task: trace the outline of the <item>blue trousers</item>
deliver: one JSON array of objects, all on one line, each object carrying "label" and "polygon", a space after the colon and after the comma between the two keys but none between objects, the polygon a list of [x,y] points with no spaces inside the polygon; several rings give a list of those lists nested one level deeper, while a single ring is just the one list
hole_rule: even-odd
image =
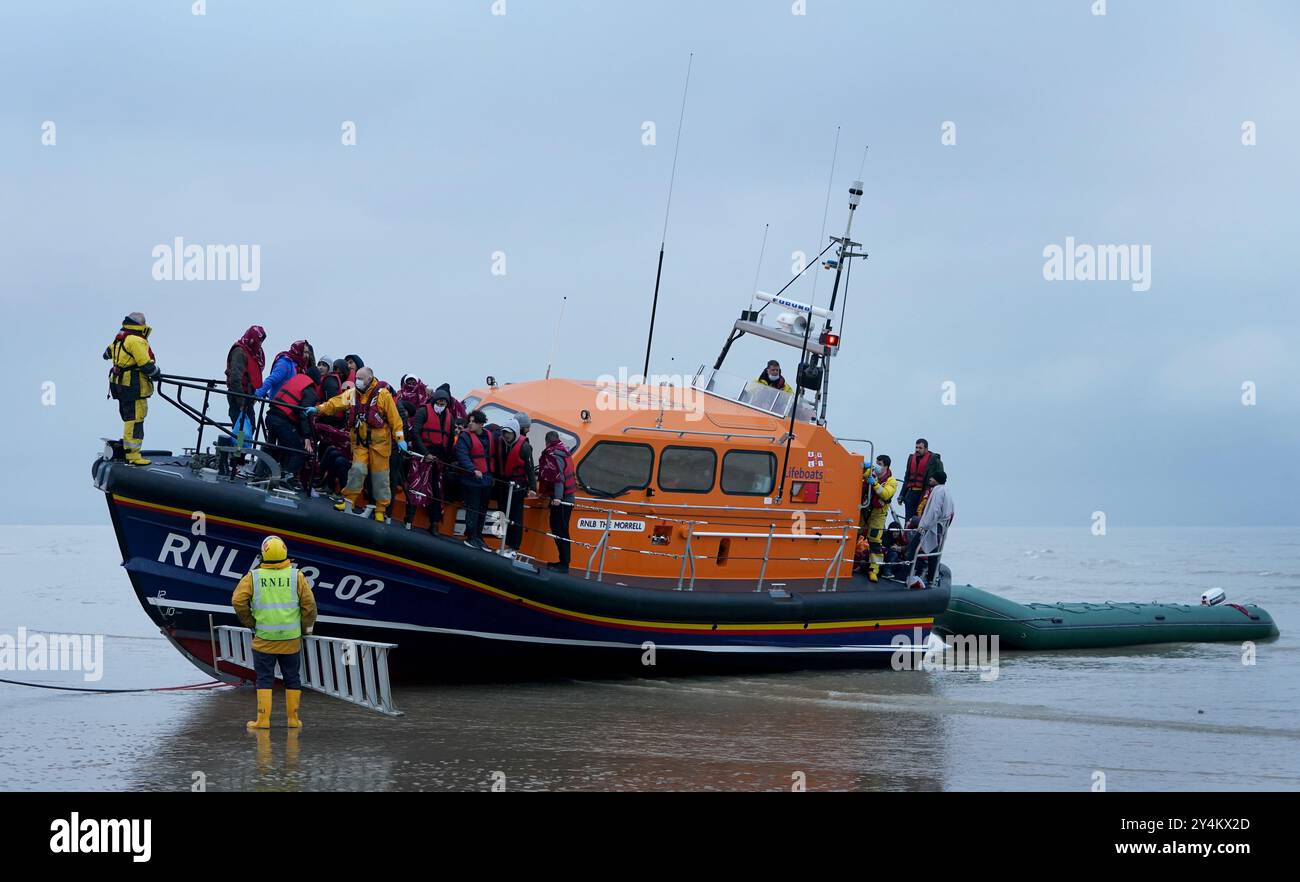
[{"label": "blue trousers", "polygon": [[254,658],[256,678],[256,689],[269,689],[274,688],[276,663],[278,663],[287,689],[301,689],[301,657],[300,653],[284,654],[263,653],[254,649]]}]

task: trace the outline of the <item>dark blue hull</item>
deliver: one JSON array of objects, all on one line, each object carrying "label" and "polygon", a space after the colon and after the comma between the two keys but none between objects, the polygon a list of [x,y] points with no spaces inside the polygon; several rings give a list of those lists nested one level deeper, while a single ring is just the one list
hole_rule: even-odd
[{"label": "dark blue hull", "polygon": [[527,679],[554,675],[619,676],[718,670],[778,670],[826,666],[884,665],[928,639],[934,616],[948,605],[946,586],[918,593],[895,590],[788,591],[785,596],[749,591],[687,591],[622,586],[555,573],[465,547],[462,543],[336,513],[320,500],[278,500],[241,484],[205,482],[177,463],[138,469],[103,461],[95,469],[96,485],[104,490],[128,574],[143,609],[198,666],[212,670],[211,625],[236,624],[229,600],[238,579],[252,567],[262,537],[274,532],[287,540],[293,560],[311,576],[320,613],[316,634],[399,644],[391,659],[394,680]]}]

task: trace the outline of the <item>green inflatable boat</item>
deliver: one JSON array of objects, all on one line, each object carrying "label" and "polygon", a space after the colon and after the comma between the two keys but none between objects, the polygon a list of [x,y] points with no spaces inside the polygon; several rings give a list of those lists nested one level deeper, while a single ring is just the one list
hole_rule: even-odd
[{"label": "green inflatable boat", "polygon": [[1280,632],[1269,613],[1254,604],[1217,603],[1213,605],[1146,603],[1092,603],[1020,604],[970,586],[953,586],[948,610],[935,618],[934,630],[942,635],[998,636],[1000,648],[1038,650],[1100,648],[1175,642],[1214,642],[1261,641],[1276,638]]}]

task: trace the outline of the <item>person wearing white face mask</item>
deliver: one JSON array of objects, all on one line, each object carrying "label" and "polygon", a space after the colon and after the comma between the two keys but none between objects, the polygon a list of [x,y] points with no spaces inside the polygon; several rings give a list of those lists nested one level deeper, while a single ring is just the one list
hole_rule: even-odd
[{"label": "person wearing white face mask", "polygon": [[862,524],[869,543],[869,562],[868,577],[871,582],[878,581],[880,567],[884,559],[883,535],[891,501],[897,492],[899,483],[891,471],[892,460],[889,456],[882,454],[876,457],[874,466],[864,469],[863,485]]},{"label": "person wearing white face mask", "polygon": [[450,395],[440,386],[430,400],[416,411],[412,419],[411,449],[434,468],[429,480],[431,490],[426,510],[430,520],[430,532],[436,532],[442,519],[446,476],[445,465],[454,459],[455,422],[450,403]]},{"label": "person wearing white face mask", "polygon": [[780,364],[774,360],[770,360],[764,370],[759,376],[757,382],[787,393],[793,393],[794,389],[788,383],[783,376]]},{"label": "person wearing white face mask", "polygon": [[[390,482],[390,460],[393,445],[405,452],[408,448],[401,417],[390,389],[374,378],[372,369],[363,366],[357,371],[355,388],[344,392],[317,407],[306,408],[306,415],[318,412],[326,417],[346,412],[346,424],[350,427],[353,459],[342,495],[353,504],[354,513],[364,509],[362,493],[368,475],[375,499],[374,519],[384,521],[392,498]],[[341,501],[334,507],[343,512],[347,505]]]}]

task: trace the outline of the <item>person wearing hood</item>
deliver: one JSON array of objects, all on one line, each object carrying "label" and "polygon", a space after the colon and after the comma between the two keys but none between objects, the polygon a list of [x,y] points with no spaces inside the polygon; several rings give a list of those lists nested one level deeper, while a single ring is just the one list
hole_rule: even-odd
[{"label": "person wearing hood", "polygon": [[[346,389],[345,380],[348,370],[344,359],[336,359],[330,365],[328,369],[321,372],[319,384],[319,401],[326,401],[339,395]],[[345,428],[342,417],[336,417],[329,418],[321,417],[320,419],[328,424],[341,429]]]},{"label": "person wearing hood", "polygon": [[347,371],[345,377],[345,383],[349,385],[355,385],[356,373],[360,368],[365,367],[365,363],[358,354],[349,354],[344,359]]},{"label": "person wearing hood", "polygon": [[559,572],[569,572],[571,545],[569,530],[577,489],[576,475],[570,452],[557,431],[551,430],[545,436],[546,446],[541,455],[539,465],[539,489],[542,496],[548,498],[550,517],[550,532],[556,542],[558,553],[558,562],[547,567]]},{"label": "person wearing hood", "polygon": [[504,546],[517,553],[521,545],[523,532],[523,515],[525,499],[537,498],[537,480],[532,447],[526,435],[522,431],[517,417],[507,417],[500,426],[493,472],[501,481],[497,486],[497,497],[498,507],[506,512],[508,523]]},{"label": "person wearing hood", "polygon": [[119,332],[106,348],[102,357],[111,363],[109,375],[109,395],[118,402],[120,416],[123,422],[123,447],[127,464],[144,466],[151,463],[141,453],[144,435],[144,422],[148,410],[147,401],[154,391],[154,379],[161,375],[148,340],[152,330],[142,312],[133,312],[124,317]]},{"label": "person wearing hood", "polygon": [[918,526],[919,548],[920,554],[931,555],[916,565],[917,574],[924,573],[923,578],[925,586],[934,586],[940,559],[936,553],[942,548],[944,537],[954,518],[955,512],[948,489],[946,472],[941,469],[931,476],[931,490]]},{"label": "person wearing hood", "polygon": [[442,383],[434,392],[444,394],[452,411],[452,417],[457,426],[465,426],[468,420],[468,414],[462,402],[457,399],[452,395],[449,383]]},{"label": "person wearing hood", "polygon": [[266,338],[266,331],[260,326],[254,325],[249,327],[240,339],[233,344],[228,352],[225,376],[228,390],[228,394],[229,414],[232,425],[238,433],[242,425],[247,427],[246,435],[251,436],[256,417],[253,398],[240,396],[251,396],[262,386],[265,357],[262,344]]},{"label": "person wearing hood", "polygon": [[296,374],[305,370],[312,365],[313,360],[310,343],[305,340],[298,340],[291,344],[288,350],[278,353],[272,363],[271,371],[254,392],[255,396],[262,399],[273,399],[288,380]]},{"label": "person wearing hood", "polygon": [[[362,494],[366,479],[370,479],[375,502],[374,519],[383,522],[392,498],[389,472],[393,445],[404,452],[408,449],[401,418],[390,390],[375,379],[371,368],[363,367],[357,370],[355,387],[347,390],[317,407],[306,408],[307,415],[318,413],[327,417],[346,412],[346,423],[351,432],[352,463],[342,495],[352,503],[354,513],[364,509]],[[341,501],[334,507],[339,511],[345,511],[346,502]]]},{"label": "person wearing hood", "polygon": [[[444,387],[439,387],[428,400],[413,413],[410,436],[412,449],[422,457],[422,464],[428,468],[428,481],[429,491],[424,503],[430,520],[430,531],[436,534],[443,515],[443,503],[446,497],[446,487],[449,480],[447,465],[455,460],[455,422],[450,405],[450,396]],[[414,511],[408,505],[408,524]]]}]

